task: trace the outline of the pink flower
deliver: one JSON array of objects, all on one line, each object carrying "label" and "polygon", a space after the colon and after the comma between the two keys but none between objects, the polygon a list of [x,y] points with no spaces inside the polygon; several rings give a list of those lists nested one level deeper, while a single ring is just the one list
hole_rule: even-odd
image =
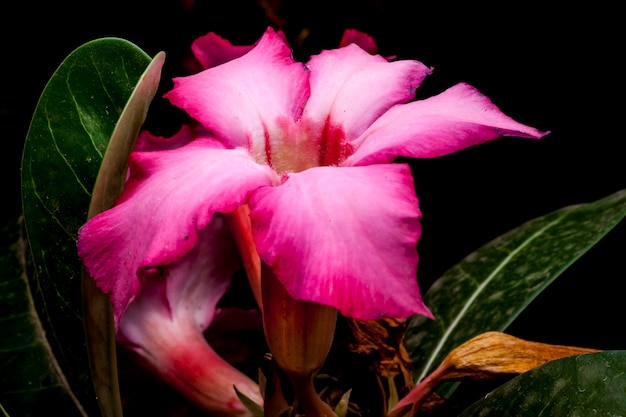
[{"label": "pink flower", "polygon": [[[79,254],[100,288],[111,295],[117,322],[140,290],[147,270],[177,262],[200,244],[202,231],[211,224],[216,213],[230,213],[242,205],[249,205],[252,236],[259,255],[294,299],[309,301],[337,308],[344,315],[356,318],[406,317],[417,313],[432,317],[421,297],[416,278],[418,258],[416,245],[421,233],[420,212],[409,166],[395,161],[397,157],[428,158],[444,155],[503,136],[541,138],[545,133],[517,122],[504,114],[488,99],[468,84],[458,84],[436,96],[414,102],[415,90],[432,71],[419,61],[393,61],[368,53],[354,43],[313,56],[306,65],[295,61],[284,38],[269,28],[255,45],[234,50],[227,43],[202,65],[209,69],[174,81],[174,88],[165,95],[175,105],[187,111],[206,133],[197,133],[189,143],[171,150],[132,153],[130,160],[130,179],[116,207],[91,219],[79,232]],[[209,48],[221,39],[214,36],[203,48]]]},{"label": "pink flower", "polygon": [[[181,259],[167,266],[148,268],[144,271],[142,290],[129,305],[121,319],[117,333],[117,342],[137,355],[141,363],[177,390],[198,408],[213,415],[248,417],[253,415],[240,401],[233,386],[258,404],[264,404],[258,384],[223,359],[207,342],[203,333],[214,320],[218,303],[226,291],[233,275],[241,267],[235,244],[222,215],[216,214],[210,225],[200,231],[200,237],[196,246]],[[260,316],[254,323],[260,329]]]}]

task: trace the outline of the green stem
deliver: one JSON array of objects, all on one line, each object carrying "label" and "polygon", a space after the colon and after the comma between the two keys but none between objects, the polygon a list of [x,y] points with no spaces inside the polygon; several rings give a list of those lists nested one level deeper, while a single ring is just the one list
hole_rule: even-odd
[{"label": "green stem", "polygon": [[292,375],[291,378],[293,388],[297,399],[303,410],[306,417],[337,417],[328,404],[322,401],[315,389],[313,381],[313,375],[307,376]]}]

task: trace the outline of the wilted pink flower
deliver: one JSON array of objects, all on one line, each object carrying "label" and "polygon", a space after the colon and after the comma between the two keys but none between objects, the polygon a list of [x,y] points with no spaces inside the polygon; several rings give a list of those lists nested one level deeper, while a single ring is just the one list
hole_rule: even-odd
[{"label": "wilted pink flower", "polygon": [[432,315],[423,303],[416,279],[418,257],[416,245],[421,233],[419,207],[409,166],[394,162],[397,157],[428,158],[444,155],[503,136],[539,138],[546,134],[522,124],[503,114],[490,100],[463,82],[433,97],[414,101],[415,91],[431,70],[420,62],[407,60],[391,62],[351,44],[313,56],[306,65],[295,61],[283,38],[269,28],[257,44],[198,74],[174,79],[174,88],[165,95],[175,105],[184,109],[210,133],[174,150],[133,153],[130,159],[130,178],[117,206],[91,219],[81,230],[78,243],[81,257],[100,287],[111,294],[117,321],[139,290],[145,269],[172,264],[195,248],[202,230],[210,224],[216,213],[228,213],[245,204],[249,204],[252,232],[260,258],[270,267],[292,297],[335,307],[345,315],[356,318],[405,317],[415,314]]}]

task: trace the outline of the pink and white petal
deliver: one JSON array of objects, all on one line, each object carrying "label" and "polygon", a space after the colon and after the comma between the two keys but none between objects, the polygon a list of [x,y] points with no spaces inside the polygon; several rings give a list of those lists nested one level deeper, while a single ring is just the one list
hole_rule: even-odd
[{"label": "pink and white petal", "polygon": [[255,45],[233,45],[232,43],[216,34],[212,32],[199,37],[194,40],[191,46],[192,52],[204,69],[211,68],[242,56],[251,50]]},{"label": "pink and white petal", "polygon": [[[253,401],[262,406],[263,400],[257,383],[230,364],[214,350],[213,346],[208,344],[202,332],[193,323],[174,319],[159,312],[159,306],[154,304],[141,293],[130,305],[122,320],[116,339],[120,345],[132,351],[142,358],[142,363],[146,368],[189,400],[206,415],[242,417],[252,417],[253,415],[238,398],[233,386]],[[158,292],[166,286],[154,283]],[[152,289],[150,283],[145,289]],[[240,350],[239,354],[246,354]]]},{"label": "pink and white petal", "polygon": [[88,271],[102,290],[110,295],[116,319],[120,317],[129,303],[141,288],[140,279],[146,269],[168,265],[180,259],[192,249],[198,240],[198,231],[207,226],[215,212],[225,213],[232,211],[247,200],[251,192],[257,188],[278,181],[275,174],[269,167],[256,164],[243,149],[234,150],[215,148],[216,142],[205,139],[198,139],[185,146],[171,151],[132,153],[129,161],[131,175],[116,206],[89,220],[79,231],[78,252]]},{"label": "pink and white petal", "polygon": [[243,268],[236,243],[223,215],[216,213],[210,223],[198,232],[198,240],[194,248],[181,259],[169,266],[169,276],[167,284],[167,297],[175,320],[193,323],[201,331],[205,331],[213,321],[218,303],[228,288],[234,273]]},{"label": "pink and white petal", "polygon": [[122,316],[117,333],[117,339],[128,345],[142,345],[146,338],[150,337],[151,328],[148,324],[169,321],[190,325],[202,332],[212,324],[217,313],[217,305],[227,290],[233,274],[242,267],[235,242],[223,215],[215,214],[209,225],[198,231],[198,241],[191,251],[173,264],[150,268],[144,270],[141,291],[132,301]]},{"label": "pink and white petal", "polygon": [[543,132],[518,122],[506,115],[488,98],[468,84],[460,83],[438,95],[419,101],[394,107],[382,116],[357,140],[352,143],[356,151],[343,164],[347,166],[366,165],[391,162],[398,156],[417,158],[430,158],[448,154],[504,136],[539,139],[550,132]]},{"label": "pink and white petal", "polygon": [[327,167],[314,168],[292,175],[279,187],[261,187],[250,198],[251,220],[256,245],[262,260],[273,268],[275,274],[293,297],[335,307],[344,315],[360,319],[375,319],[383,317],[405,317],[415,314],[432,315],[422,301],[416,278],[418,257],[416,245],[421,232],[419,208],[409,167],[403,163],[349,168]]},{"label": "pink and white petal", "polygon": [[217,138],[230,147],[244,147],[252,152],[258,162],[265,161],[266,151],[266,137],[272,132],[280,130],[280,124],[287,120],[296,120],[300,118],[305,103],[309,96],[308,73],[304,65],[293,60],[290,49],[279,35],[269,28],[254,48],[249,52],[241,57],[191,76],[174,79],[174,88],[165,95],[173,104],[183,109],[202,124]]},{"label": "pink and white petal", "polygon": [[321,130],[329,126],[333,128],[339,126],[343,128],[348,141],[356,139],[373,122],[393,105],[406,102],[414,98],[416,89],[431,70],[418,61],[403,61],[389,62],[381,56],[369,54],[355,44],[350,44],[343,48],[324,51],[318,55],[312,57],[307,65],[311,71],[310,81],[311,95],[303,113],[303,119],[309,120]]},{"label": "pink and white petal", "polygon": [[225,293],[231,281],[232,275],[242,267],[234,240],[222,215],[216,214],[209,225],[198,232],[198,241],[192,250],[175,263],[157,268],[152,268],[144,273],[141,292],[131,302],[122,317],[117,334],[118,339],[128,344],[141,345],[145,338],[149,338],[152,327],[147,324],[169,321],[191,325],[201,333],[212,323],[216,313],[217,304]]},{"label": "pink and white petal", "polygon": [[163,326],[164,322],[172,322],[172,314],[166,293],[167,287],[168,271],[163,268],[152,268],[144,274],[143,280],[144,280],[141,290],[128,306],[121,317],[115,316],[116,332],[116,340],[129,348],[134,349],[143,347],[150,338],[153,327]]}]

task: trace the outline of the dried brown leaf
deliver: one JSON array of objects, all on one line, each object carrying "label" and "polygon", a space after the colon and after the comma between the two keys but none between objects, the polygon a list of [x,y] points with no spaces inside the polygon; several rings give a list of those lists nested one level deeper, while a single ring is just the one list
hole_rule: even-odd
[{"label": "dried brown leaf", "polygon": [[403,337],[406,324],[406,319],[388,318],[366,321],[348,318],[346,320],[354,340],[346,346],[352,352],[364,355],[368,357],[373,371],[384,380],[402,375],[402,388],[412,388],[411,361],[408,353],[403,343]]},{"label": "dried brown leaf", "polygon": [[552,360],[558,359],[563,357],[587,353],[597,352],[599,350],[578,347],[546,344],[528,341],[498,332],[488,332],[477,336],[453,350],[440,365],[446,369],[442,374],[442,380],[464,378],[477,379],[490,379],[505,374],[520,374]]},{"label": "dried brown leaf", "polygon": [[528,341],[499,332],[486,332],[471,339],[453,350],[443,361],[438,368],[422,381],[390,411],[387,417],[413,416],[425,400],[438,384],[446,380],[454,380],[466,378],[474,380],[492,379],[502,375],[519,374],[532,369],[549,361],[569,356],[599,351],[595,349],[541,343]]}]

